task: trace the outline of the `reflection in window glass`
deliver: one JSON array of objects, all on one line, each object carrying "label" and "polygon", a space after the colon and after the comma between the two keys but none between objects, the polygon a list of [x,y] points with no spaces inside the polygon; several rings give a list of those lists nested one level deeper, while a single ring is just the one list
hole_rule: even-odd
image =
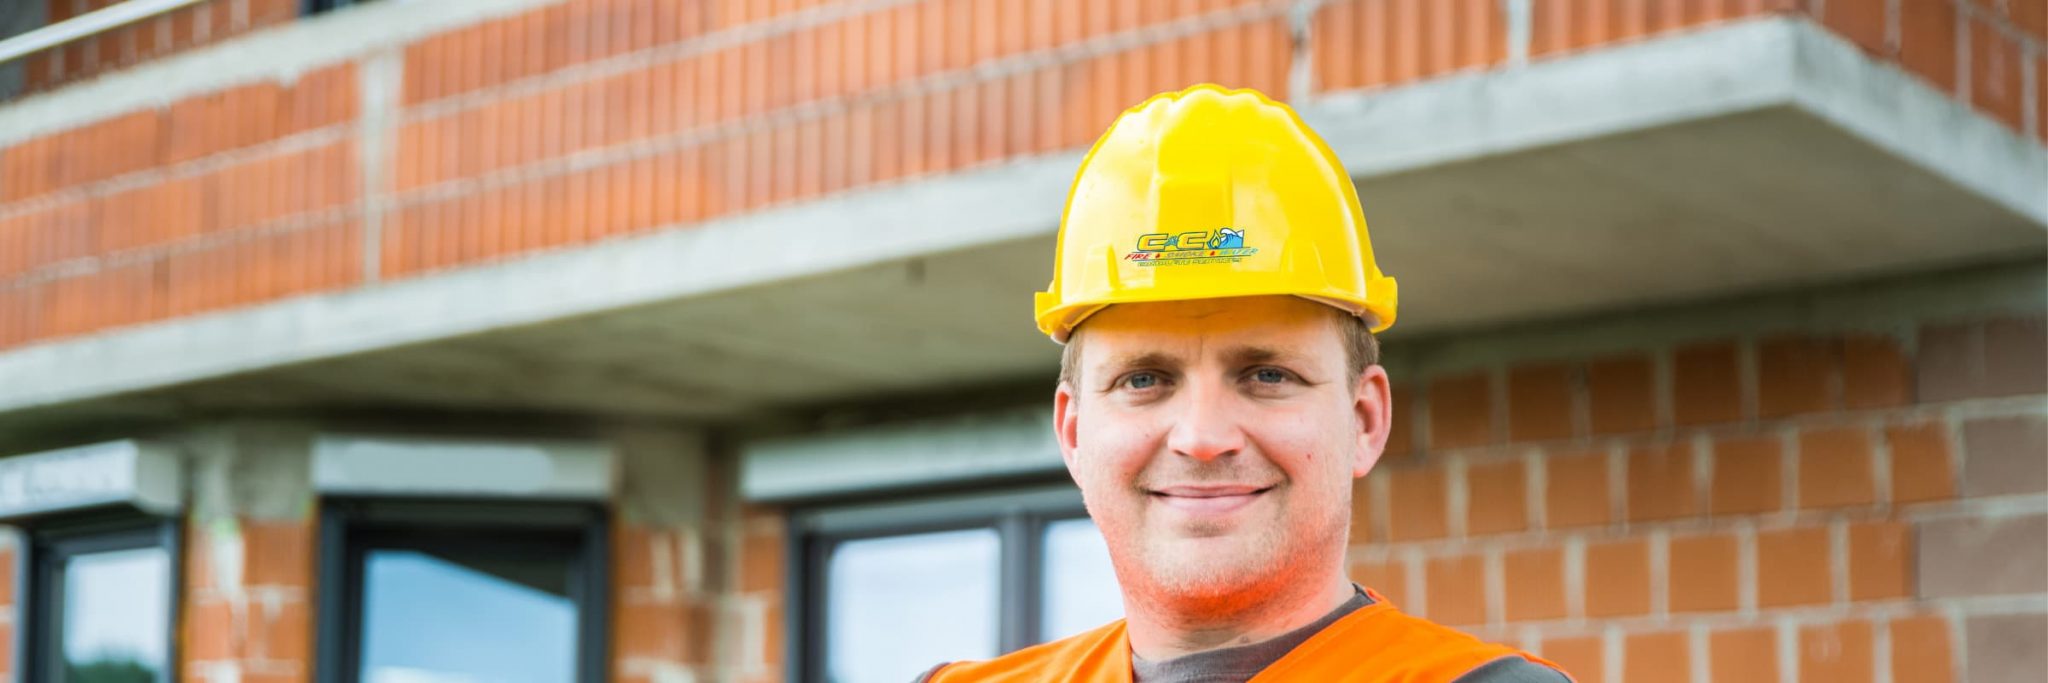
[{"label": "reflection in window glass", "polygon": [[1098,627],[1123,616],[1123,603],[1106,544],[1096,525],[1088,517],[1052,522],[1045,529],[1044,605],[1041,639],[1047,642]]},{"label": "reflection in window glass", "polygon": [[828,679],[834,683],[903,683],[940,662],[993,657],[998,653],[999,538],[992,528],[848,541],[831,552],[827,574],[826,638]]},{"label": "reflection in window glass", "polygon": [[169,620],[169,563],[166,549],[155,547],[75,555],[63,563],[62,644],[66,681],[100,683],[153,683],[166,668]]},{"label": "reflection in window glass", "polygon": [[364,683],[553,683],[576,680],[576,608],[569,595],[569,570],[566,558],[514,557],[379,548],[368,553],[364,566],[360,672]]}]

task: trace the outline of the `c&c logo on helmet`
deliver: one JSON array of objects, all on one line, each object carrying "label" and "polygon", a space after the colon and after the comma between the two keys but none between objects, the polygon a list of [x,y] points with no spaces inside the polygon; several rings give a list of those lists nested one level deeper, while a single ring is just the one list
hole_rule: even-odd
[{"label": "c&c logo on helmet", "polygon": [[1234,263],[1257,252],[1256,248],[1245,247],[1244,230],[1225,227],[1214,231],[1194,231],[1178,233],[1152,233],[1139,236],[1136,243],[1136,250],[1128,253],[1126,259],[1140,266],[1187,265]]}]

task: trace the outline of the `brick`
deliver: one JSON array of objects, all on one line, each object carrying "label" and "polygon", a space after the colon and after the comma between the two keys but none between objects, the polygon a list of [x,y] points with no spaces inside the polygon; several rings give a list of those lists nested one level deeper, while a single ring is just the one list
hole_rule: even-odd
[{"label": "brick", "polygon": [[1669,608],[1673,613],[1688,612],[1729,611],[1738,607],[1738,540],[1732,535],[1673,537],[1668,544]]},{"label": "brick", "polygon": [[1997,29],[1995,25],[1980,15],[1969,26],[1969,68],[1971,76],[1971,102],[1974,107],[2016,131],[2023,131],[2024,102],[2022,62],[2023,56],[2020,45]]},{"label": "brick", "polygon": [[1982,381],[1981,327],[1968,324],[1927,325],[1920,329],[1917,360],[1919,399],[1924,402],[1940,402],[1974,397],[1981,394],[1979,387]]},{"label": "brick", "polygon": [[2048,648],[2043,648],[2041,644],[2048,641],[2048,614],[2024,613],[2004,615],[1985,615],[1970,617],[1965,623],[1965,659],[1972,681],[2025,681],[2038,679],[2042,670],[2048,670]]},{"label": "brick", "polygon": [[310,662],[312,648],[312,619],[310,607],[304,599],[286,599],[273,605],[261,602],[249,603],[251,624],[247,631],[249,636],[248,654],[253,658],[277,661]]},{"label": "brick", "polygon": [[1874,503],[1876,499],[1873,461],[1869,434],[1861,428],[1834,428],[1805,431],[1799,437],[1798,483],[1798,505],[1806,509],[1866,505]]},{"label": "brick", "polygon": [[1546,471],[1545,496],[1546,523],[1549,528],[1564,528],[1576,526],[1601,525],[1610,522],[1612,502],[1608,477],[1608,455],[1601,452],[1580,453],[1546,456],[1543,463]]},{"label": "brick", "polygon": [[1557,548],[1538,548],[1509,552],[1504,555],[1503,564],[1505,584],[1504,607],[1506,621],[1515,622],[1562,618],[1567,615],[1566,594],[1562,550]]},{"label": "brick", "polygon": [[1411,386],[1396,384],[1391,391],[1392,398],[1391,409],[1392,417],[1387,440],[1383,452],[1383,459],[1398,459],[1415,454],[1413,439],[1416,425],[1420,424],[1416,419],[1416,404]]},{"label": "brick", "polygon": [[1514,368],[1508,374],[1509,440],[1513,442],[1533,441],[1568,438],[1573,435],[1573,368],[1563,365],[1542,365]]},{"label": "brick", "polygon": [[1393,540],[1402,541],[1441,538],[1448,533],[1446,484],[1444,470],[1437,466],[1397,468],[1389,471],[1390,506],[1389,535]]},{"label": "brick", "polygon": [[1896,340],[1889,337],[1870,335],[1850,335],[1842,341],[1842,390],[1844,407],[1853,410],[1894,407],[1905,405],[1911,400],[1911,370]]},{"label": "brick", "polygon": [[[759,638],[762,645],[762,657],[760,662],[772,667],[780,664],[785,656],[783,649],[784,645],[785,617],[780,600],[769,604],[764,611]],[[702,631],[710,629],[698,629]]]},{"label": "brick", "polygon": [[2048,360],[2038,351],[2048,345],[2048,335],[2044,335],[2042,318],[1992,320],[1981,323],[1930,325],[1921,330],[1918,383],[1922,401],[1934,402],[1986,397],[2025,395],[2048,392]]},{"label": "brick", "polygon": [[1956,88],[1956,50],[1955,36],[1958,10],[1950,0],[1901,0],[1899,24],[1901,33],[1898,58],[1908,71],[1926,80],[1938,90],[1953,93]]},{"label": "brick", "polygon": [[1949,499],[1955,495],[1955,465],[1950,453],[1948,431],[1945,424],[1937,422],[1892,425],[1884,431],[1890,452],[1890,482],[1893,502],[1904,503]]},{"label": "brick", "polygon": [[1655,428],[1656,410],[1654,367],[1648,356],[1632,355],[1599,359],[1589,362],[1585,368],[1585,381],[1591,432],[1597,435],[1647,431]]},{"label": "brick", "polygon": [[1584,567],[1585,615],[1589,617],[1608,617],[1647,614],[1650,607],[1650,588],[1648,543],[1638,540],[1590,544],[1586,547]]},{"label": "brick", "polygon": [[612,540],[613,556],[611,563],[613,585],[620,590],[652,588],[655,583],[655,558],[658,535],[643,525],[629,523],[620,523],[613,526]]},{"label": "brick", "polygon": [[1538,653],[1543,657],[1558,664],[1566,670],[1577,683],[1599,683],[1604,680],[1605,642],[1600,636],[1565,638],[1546,638],[1542,642]]},{"label": "brick", "polygon": [[1921,523],[1917,535],[1915,570],[1920,598],[1931,598],[2048,593],[2048,515],[2021,515],[2000,517],[1970,517],[1939,519]]},{"label": "brick", "polygon": [[1851,524],[1848,534],[1848,578],[1850,599],[1860,601],[1911,597],[1912,528],[1908,525],[1894,520]]},{"label": "brick", "polygon": [[1433,621],[1452,626],[1480,624],[1486,622],[1486,603],[1485,558],[1479,554],[1457,557],[1440,557],[1427,560],[1425,585],[1427,617]]},{"label": "brick", "polygon": [[742,543],[740,591],[750,593],[758,592],[777,593],[782,592],[786,580],[784,537],[778,533],[749,532]]},{"label": "brick", "polygon": [[2003,6],[2015,26],[2019,28],[2036,40],[2048,40],[2048,4],[2026,0],[2006,0]]},{"label": "brick", "polygon": [[246,558],[243,573],[246,585],[308,588],[312,583],[312,559],[315,555],[312,541],[313,521],[265,521],[251,520],[242,522],[241,531],[246,550]]},{"label": "brick", "polygon": [[1874,680],[1874,664],[1872,627],[1868,621],[1847,621],[1839,623],[1809,626],[1800,629],[1799,675],[1802,681],[1824,681],[1846,683],[1865,683]]},{"label": "brick", "polygon": [[1891,643],[1890,665],[1893,681],[1903,682],[1948,683],[1954,680],[1954,665],[1950,642],[1950,625],[1947,620],[1937,615],[1916,615],[1894,619],[1889,623]]},{"label": "brick", "polygon": [[620,658],[645,658],[673,662],[687,661],[694,659],[689,637],[690,632],[696,630],[708,630],[709,622],[693,620],[693,611],[685,604],[676,602],[654,603],[629,601],[615,606],[617,613],[614,619],[616,631],[615,654]]},{"label": "brick", "polygon": [[1823,341],[1805,338],[1778,338],[1761,341],[1757,346],[1758,412],[1760,417],[1771,418],[1824,411],[1831,407],[1830,386],[1836,372],[1835,347]]},{"label": "brick", "polygon": [[1467,467],[1465,474],[1469,510],[1466,518],[1468,535],[1489,534],[1528,529],[1527,510],[1527,489],[1523,462],[1517,461],[1473,464]]},{"label": "brick", "polygon": [[[2036,128],[2037,137],[2040,143],[2048,146],[2048,52],[2043,52],[2035,62],[2036,85],[2035,89],[2036,95],[2035,110],[2037,114],[2036,119],[2037,123]],[[2036,10],[2048,15],[2048,8]]]},{"label": "brick", "polygon": [[1408,577],[1407,564],[1396,557],[1382,562],[1362,562],[1352,565],[1351,577],[1354,581],[1372,589],[1396,604],[1402,604],[1408,596]]},{"label": "brick", "polygon": [[1673,417],[1677,424],[1687,426],[1734,421],[1741,416],[1741,379],[1738,349],[1733,342],[1724,341],[1686,346],[1673,350]]},{"label": "brick", "polygon": [[2010,396],[2048,393],[2048,354],[2042,350],[2048,349],[2048,321],[2037,317],[1996,319],[1985,322],[1982,329],[1984,391],[1989,396]]},{"label": "brick", "polygon": [[1711,683],[1777,683],[1778,676],[1777,635],[1773,629],[1765,628],[1716,631],[1709,636],[1710,661],[1709,666]]},{"label": "brick", "polygon": [[1709,511],[1713,515],[1756,513],[1775,511],[1783,507],[1782,458],[1780,440],[1774,436],[1743,436],[1718,439],[1713,444],[1713,461]]},{"label": "brick", "polygon": [[1963,493],[1967,496],[1983,496],[2048,492],[2048,422],[2038,415],[2021,416],[1972,420],[1963,424],[1962,435],[1965,456],[1963,462]]},{"label": "brick", "polygon": [[1430,385],[1428,398],[1429,446],[1432,450],[1486,445],[1493,442],[1493,410],[1489,378],[1484,373],[1434,379]]},{"label": "brick", "polygon": [[239,655],[235,647],[237,631],[231,604],[224,600],[194,600],[187,603],[183,610],[185,650],[180,654],[188,661],[219,661],[236,659]]},{"label": "brick", "polygon": [[1875,55],[1887,55],[1890,51],[1885,43],[1887,11],[1885,2],[1868,0],[1858,1],[1853,0],[1848,2],[1832,2],[1819,6],[1823,12],[1822,20],[1825,26],[1847,38],[1865,51]]},{"label": "brick", "polygon": [[1373,497],[1371,491],[1371,478],[1353,479],[1351,487],[1351,520],[1348,536],[1348,545],[1367,545],[1385,540],[1385,531],[1373,509]]},{"label": "brick", "polygon": [[1757,600],[1760,607],[1774,607],[1825,603],[1831,599],[1832,591],[1829,533],[1827,529],[1815,527],[1761,532],[1756,535],[1757,575]]},{"label": "brick", "polygon": [[1629,634],[1625,640],[1623,679],[1632,683],[1688,683],[1690,679],[1691,656],[1689,634],[1681,631]]},{"label": "brick", "polygon": [[1646,521],[1690,517],[1699,513],[1701,507],[1694,485],[1691,448],[1683,443],[1657,446],[1644,446],[1632,449],[1628,457],[1626,474],[1628,517],[1631,521]]}]

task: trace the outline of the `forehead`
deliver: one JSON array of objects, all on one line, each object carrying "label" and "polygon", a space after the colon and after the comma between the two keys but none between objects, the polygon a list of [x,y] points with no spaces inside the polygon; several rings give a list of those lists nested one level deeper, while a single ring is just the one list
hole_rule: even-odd
[{"label": "forehead", "polygon": [[1259,296],[1114,305],[1090,317],[1081,327],[1076,337],[1086,336],[1086,346],[1129,352],[1150,352],[1184,354],[1218,351],[1228,347],[1255,346],[1294,350],[1313,355],[1342,350],[1335,319],[1342,314],[1329,306],[1290,296]]}]

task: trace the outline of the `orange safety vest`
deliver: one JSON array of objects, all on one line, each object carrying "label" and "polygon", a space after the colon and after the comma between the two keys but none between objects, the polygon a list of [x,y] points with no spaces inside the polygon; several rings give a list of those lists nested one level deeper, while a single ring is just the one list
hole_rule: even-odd
[{"label": "orange safety vest", "polygon": [[[1346,615],[1308,639],[1253,678],[1250,683],[1297,681],[1364,683],[1447,683],[1494,660],[1516,655],[1563,672],[1556,664],[1502,645],[1486,643],[1464,633],[1398,611],[1391,602],[1367,588],[1373,603]],[[930,675],[930,683],[1022,683],[1028,681],[1058,681],[1076,683],[1132,683],[1131,652],[1123,619],[1104,626],[1075,636],[1027,648],[989,661],[949,663]]]}]

